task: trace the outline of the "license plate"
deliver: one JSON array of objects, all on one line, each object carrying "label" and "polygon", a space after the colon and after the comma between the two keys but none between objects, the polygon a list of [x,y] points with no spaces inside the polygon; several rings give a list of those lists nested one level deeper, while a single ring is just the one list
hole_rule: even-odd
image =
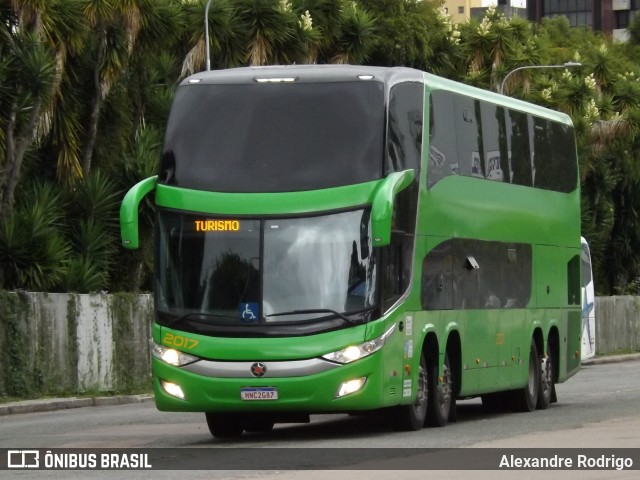
[{"label": "license plate", "polygon": [[241,399],[249,401],[257,401],[278,400],[278,392],[276,388],[268,387],[249,387],[247,388],[242,388],[240,394],[241,392]]}]

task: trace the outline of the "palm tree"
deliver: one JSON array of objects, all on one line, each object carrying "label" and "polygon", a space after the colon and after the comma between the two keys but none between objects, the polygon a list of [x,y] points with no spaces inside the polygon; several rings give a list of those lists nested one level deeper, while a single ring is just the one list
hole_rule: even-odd
[{"label": "palm tree", "polygon": [[28,1],[12,0],[9,5],[5,5],[3,12],[14,20],[5,19],[4,26],[12,25],[11,35],[29,34],[45,48],[53,57],[53,71],[50,83],[50,91],[45,102],[40,105],[36,126],[37,141],[41,143],[49,136],[56,147],[52,150],[57,160],[59,177],[66,181],[71,181],[80,174],[77,137],[73,128],[64,128],[72,124],[71,118],[66,122],[59,123],[56,128],[56,119],[60,118],[57,108],[64,104],[60,98],[62,85],[69,56],[81,50],[85,31],[82,13],[77,3],[63,0],[37,1]]},{"label": "palm tree", "polygon": [[341,33],[336,43],[335,51],[331,58],[332,63],[344,63],[359,64],[365,61],[373,46],[375,29],[373,17],[366,11],[358,7],[356,3],[353,3],[344,9],[343,16],[340,23]]},{"label": "palm tree", "polygon": [[[208,19],[210,50],[213,57],[212,64],[214,68],[226,68],[240,65],[244,63],[244,49],[245,43],[244,34],[238,24],[238,20],[235,14],[237,8],[230,0],[214,0],[210,5]],[[204,69],[206,49],[204,25],[206,0],[199,0],[195,2],[182,4],[187,32],[184,39],[184,44],[192,46],[184,58],[180,75],[178,80]]]},{"label": "palm tree", "polygon": [[[63,97],[63,88],[69,59],[84,49],[87,31],[80,3],[63,0],[52,0],[47,2],[39,2],[38,9],[29,14],[38,20],[30,27],[37,33],[39,38],[55,55],[54,72],[52,87],[51,100],[44,109],[38,127],[38,135],[41,140],[50,135],[56,160],[58,178],[66,183],[74,183],[82,174],[80,162],[80,146],[76,121]],[[33,8],[33,2],[23,2],[23,13]]]},{"label": "palm tree", "polygon": [[81,0],[84,14],[87,22],[93,33],[91,40],[92,60],[92,76],[91,80],[92,90],[89,115],[82,152],[82,167],[85,175],[91,171],[93,155],[97,137],[100,112],[104,101],[123,69],[135,47],[138,35],[143,25],[142,8],[153,9],[153,0]]},{"label": "palm tree", "polygon": [[[345,12],[352,10],[351,16],[357,21],[361,14],[354,11],[359,4],[368,17],[360,18],[368,23],[371,46],[369,60],[370,64],[387,66],[400,65],[427,70],[431,70],[428,60],[433,54],[434,37],[438,35],[438,31],[444,29],[444,24],[439,28],[435,28],[434,20],[437,16],[432,3],[413,0],[390,1],[370,0],[363,0],[357,3],[345,6]],[[371,30],[374,26],[376,30],[374,37]]]},{"label": "palm tree", "polygon": [[284,63],[289,63],[300,51],[300,46],[293,44],[296,40],[296,25],[297,19],[288,0],[236,0],[237,9],[236,14],[240,27],[246,34],[247,43],[246,60],[250,65],[262,65]]},{"label": "palm tree", "polygon": [[[461,28],[462,36],[461,47],[467,60],[467,71],[466,80],[478,86],[497,90],[506,74],[517,67],[538,64],[538,58],[536,40],[532,39],[530,24],[516,17],[507,20],[501,12],[490,6],[481,22],[473,20]],[[525,92],[528,88],[531,71],[524,70],[511,75],[506,85],[505,91],[510,93],[512,85],[521,84],[525,86]]]},{"label": "palm tree", "polygon": [[57,287],[65,275],[70,250],[61,227],[63,222],[63,206],[59,190],[52,185],[38,181],[27,182],[13,210],[5,215],[0,225],[0,288],[11,289],[21,288],[42,291],[51,291]]},{"label": "palm tree", "polygon": [[293,8],[299,18],[298,35],[306,46],[306,54],[305,63],[326,63],[334,46],[341,34],[341,20],[345,5],[345,0],[298,0],[293,2]]},{"label": "palm tree", "polygon": [[54,74],[54,58],[51,52],[32,34],[24,32],[12,23],[3,22],[0,26],[0,36],[5,41],[0,44],[0,71],[3,87],[0,102],[2,111],[6,115],[3,120],[5,134],[4,141],[4,161],[3,170],[0,176],[0,219],[4,218],[12,209],[14,201],[15,191],[21,176],[21,170],[25,154],[34,141],[41,112],[50,97]]}]

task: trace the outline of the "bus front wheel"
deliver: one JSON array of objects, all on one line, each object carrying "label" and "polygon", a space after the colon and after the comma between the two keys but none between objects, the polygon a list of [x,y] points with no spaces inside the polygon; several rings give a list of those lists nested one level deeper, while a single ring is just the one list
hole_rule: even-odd
[{"label": "bus front wheel", "polygon": [[274,419],[269,416],[257,415],[246,417],[244,430],[247,432],[268,432],[272,430],[275,424]]},{"label": "bus front wheel", "polygon": [[405,431],[413,431],[420,430],[424,426],[427,414],[428,390],[428,385],[427,362],[422,352],[420,360],[417,383],[417,389],[416,398],[413,404],[407,405],[402,405],[393,409],[393,424],[395,429]]},{"label": "bus front wheel", "polygon": [[244,425],[240,418],[236,415],[232,414],[206,413],[205,416],[210,433],[216,438],[236,438],[241,436],[244,430]]}]

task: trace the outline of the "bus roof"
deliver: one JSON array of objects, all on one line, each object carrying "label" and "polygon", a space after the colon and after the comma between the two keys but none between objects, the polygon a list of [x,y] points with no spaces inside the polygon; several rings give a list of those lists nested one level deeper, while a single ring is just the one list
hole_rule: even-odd
[{"label": "bus roof", "polygon": [[345,65],[332,65],[306,65],[245,67],[222,70],[203,71],[186,78],[180,85],[199,83],[197,84],[249,84],[261,81],[269,82],[284,81],[294,81],[298,83],[333,82],[364,80],[375,80],[387,83],[396,83],[400,81],[408,81],[423,82],[423,72],[414,69],[403,67],[380,67]]},{"label": "bus roof", "polygon": [[258,66],[206,71],[197,73],[183,80],[181,85],[200,84],[253,84],[257,82],[288,82],[305,83],[353,81],[357,80],[382,82],[388,86],[401,82],[423,82],[429,91],[438,90],[446,90],[532,114],[565,124],[572,124],[570,117],[563,113],[497,93],[448,79],[407,67],[382,67],[355,65],[324,64],[320,65]]}]

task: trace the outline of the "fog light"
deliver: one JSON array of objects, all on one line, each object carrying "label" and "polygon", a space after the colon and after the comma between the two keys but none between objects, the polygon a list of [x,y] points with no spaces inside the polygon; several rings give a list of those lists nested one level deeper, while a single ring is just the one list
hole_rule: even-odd
[{"label": "fog light", "polygon": [[179,385],[169,382],[161,380],[161,384],[166,393],[179,399],[184,400],[185,396],[184,393]]},{"label": "fog light", "polygon": [[339,398],[359,391],[363,387],[366,382],[366,377],[361,377],[361,378],[348,381],[342,383],[335,398]]}]

